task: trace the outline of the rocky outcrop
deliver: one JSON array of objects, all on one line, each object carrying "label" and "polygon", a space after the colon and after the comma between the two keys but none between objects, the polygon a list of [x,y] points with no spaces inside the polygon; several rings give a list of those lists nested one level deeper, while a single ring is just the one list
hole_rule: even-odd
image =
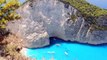
[{"label": "rocky outcrop", "polygon": [[[92,31],[93,28],[91,24],[90,26],[90,21],[85,20],[82,16],[80,12],[72,6],[71,7],[68,3],[64,3],[58,0],[31,0],[26,3],[17,10],[17,13],[21,15],[22,18],[21,19],[12,21],[8,23],[7,28],[10,32],[22,38],[24,42],[24,46],[29,48],[33,48],[46,46],[49,45],[49,37],[57,37],[66,40],[75,41],[83,43],[94,44],[98,44],[107,43],[107,30],[94,30]],[[98,17],[97,21],[99,25],[103,25],[107,26],[107,18]]]}]

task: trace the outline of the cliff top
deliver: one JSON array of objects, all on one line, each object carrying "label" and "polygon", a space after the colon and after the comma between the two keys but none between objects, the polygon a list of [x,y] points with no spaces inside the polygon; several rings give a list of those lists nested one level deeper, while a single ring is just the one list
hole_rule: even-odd
[{"label": "cliff top", "polygon": [[85,0],[65,0],[65,2],[66,2],[73,6],[81,12],[83,16],[92,16],[97,17],[105,15],[107,15],[107,10],[106,9],[102,9],[89,3]]}]

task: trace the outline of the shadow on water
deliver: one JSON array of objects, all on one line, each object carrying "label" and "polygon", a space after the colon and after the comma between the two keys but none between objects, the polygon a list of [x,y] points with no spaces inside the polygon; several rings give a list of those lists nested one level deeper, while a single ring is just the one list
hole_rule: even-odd
[{"label": "shadow on water", "polygon": [[31,48],[34,49],[39,49],[48,48],[56,44],[66,43],[69,44],[77,44],[90,46],[98,47],[107,46],[107,43],[100,44],[96,45],[85,43],[83,43],[75,41],[71,41],[69,40],[65,41],[62,39],[55,37],[51,37],[49,38],[50,42],[50,45],[39,48]]}]

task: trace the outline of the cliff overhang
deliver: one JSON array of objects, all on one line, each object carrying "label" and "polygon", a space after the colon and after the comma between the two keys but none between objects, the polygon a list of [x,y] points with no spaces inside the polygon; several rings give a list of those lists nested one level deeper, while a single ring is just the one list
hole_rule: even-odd
[{"label": "cliff overhang", "polygon": [[[66,0],[66,2],[64,2],[61,0],[31,0],[29,1],[19,8],[16,12],[21,15],[22,18],[18,20],[11,21],[7,24],[7,28],[11,33],[16,35],[21,38],[22,38],[25,47],[32,48],[42,47],[50,44],[49,36],[50,37],[54,37],[54,36],[62,39],[66,41],[70,40],[71,41],[76,41],[82,43],[95,44],[93,45],[107,43],[107,20],[106,10],[101,9],[99,8],[95,6],[94,5],[95,11],[95,12],[93,12],[94,10],[92,9],[91,12],[88,12],[87,6],[86,2],[80,2],[85,0]],[[90,5],[89,3],[88,8],[94,8],[93,7],[93,6],[89,7]],[[82,3],[86,4],[84,7]],[[82,6],[82,11],[81,8],[79,6]],[[78,4],[76,5],[74,3],[74,2]],[[102,12],[101,15],[99,12]],[[96,11],[97,10],[98,10],[98,12],[96,12]],[[99,14],[94,14],[97,13],[98,13]],[[80,5],[78,6],[79,3]],[[84,11],[85,9],[85,13]],[[102,14],[103,13],[105,14]]]}]

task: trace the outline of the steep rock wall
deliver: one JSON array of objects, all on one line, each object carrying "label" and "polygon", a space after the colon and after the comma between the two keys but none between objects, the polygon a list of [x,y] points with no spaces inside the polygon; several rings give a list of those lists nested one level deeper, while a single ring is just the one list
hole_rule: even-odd
[{"label": "steep rock wall", "polygon": [[[75,41],[83,43],[94,44],[98,44],[107,43],[107,30],[95,30],[91,31],[92,29],[92,27],[87,20],[84,19],[79,11],[72,6],[71,7],[68,3],[64,3],[58,0],[31,0],[26,3],[17,10],[17,13],[21,15],[22,18],[18,20],[12,21],[8,23],[7,28],[10,32],[22,38],[24,43],[24,46],[30,48],[34,48],[41,47],[49,45],[50,41],[49,42],[49,37],[57,37],[66,40]],[[101,25],[106,25],[107,27],[107,23],[104,22],[107,22],[107,18],[101,17],[100,16],[97,20],[98,24]]]}]

